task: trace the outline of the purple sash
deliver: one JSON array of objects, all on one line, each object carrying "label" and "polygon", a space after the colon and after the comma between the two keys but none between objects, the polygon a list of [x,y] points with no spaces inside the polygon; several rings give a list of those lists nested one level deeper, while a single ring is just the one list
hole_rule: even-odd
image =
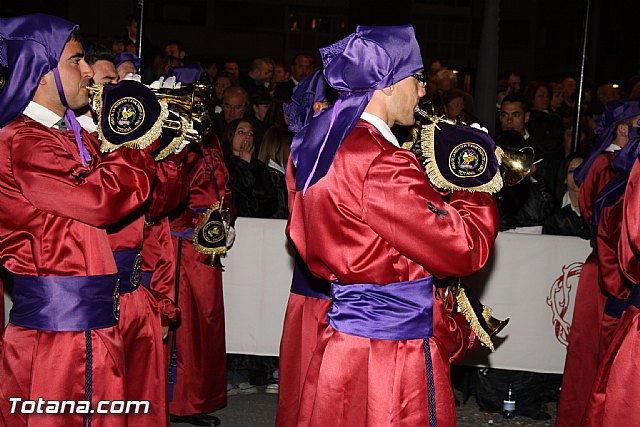
[{"label": "purple sash", "polygon": [[143,271],[141,273],[141,283],[145,288],[150,289],[151,279],[152,281],[153,272],[149,272]]},{"label": "purple sash", "polygon": [[357,284],[341,285],[336,282],[332,282],[332,307],[327,314],[330,325],[335,329],[346,334],[376,339],[393,340],[428,339],[433,335],[433,277],[428,277],[411,281],[391,283],[386,285],[368,284]]},{"label": "purple sash", "polygon": [[139,286],[141,282],[141,268],[142,260],[140,256],[140,249],[136,248],[134,249],[113,251],[113,255],[115,260],[118,271],[119,291],[121,295],[135,291]]},{"label": "purple sash", "polygon": [[619,299],[612,296],[608,295],[605,303],[604,312],[606,314],[609,316],[620,319],[623,313],[629,304],[629,299]]},{"label": "purple sash", "polygon": [[633,305],[637,308],[640,309],[640,285],[635,285],[631,287],[631,292],[629,297],[628,300],[629,305]]},{"label": "purple sash", "polygon": [[311,273],[306,265],[299,256],[296,256],[290,292],[293,293],[304,296],[319,299],[329,300],[331,291],[328,281],[318,278]]},{"label": "purple sash", "polygon": [[29,329],[52,331],[85,331],[111,327],[117,324],[118,309],[117,274],[94,276],[36,276],[14,275],[13,304],[10,315],[10,322],[14,325]]},{"label": "purple sash", "polygon": [[194,228],[188,228],[181,232],[172,230],[171,231],[171,235],[176,237],[183,238],[183,239],[191,241],[193,237],[194,232]]}]

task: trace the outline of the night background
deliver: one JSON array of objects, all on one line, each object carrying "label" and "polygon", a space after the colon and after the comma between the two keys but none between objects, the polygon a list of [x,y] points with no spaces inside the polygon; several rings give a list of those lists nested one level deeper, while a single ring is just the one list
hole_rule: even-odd
[{"label": "night background", "polygon": [[[183,42],[189,60],[237,58],[245,67],[252,58],[266,56],[287,62],[298,52],[310,53],[319,59],[317,49],[351,33],[357,24],[386,25],[410,22],[414,26],[426,66],[436,58],[446,66],[471,76],[469,90],[474,91],[474,73],[480,61],[479,48],[485,3],[491,0],[366,0],[251,0],[146,0],[142,34],[158,47],[175,38]],[[582,54],[582,38],[587,0],[553,1],[549,0],[503,1],[500,6],[499,51],[498,78],[505,78],[510,70],[521,72],[524,82],[535,80],[555,81],[566,75],[579,77]],[[637,34],[640,2],[591,0],[591,8],[585,74],[587,84],[616,83],[624,90],[628,79],[640,72],[640,47]],[[10,2],[5,0],[0,7],[0,16],[10,16],[34,12],[43,12],[61,16],[79,24],[86,40],[107,42],[111,37],[125,34],[125,15],[139,13],[137,0],[87,1],[34,1]]]}]

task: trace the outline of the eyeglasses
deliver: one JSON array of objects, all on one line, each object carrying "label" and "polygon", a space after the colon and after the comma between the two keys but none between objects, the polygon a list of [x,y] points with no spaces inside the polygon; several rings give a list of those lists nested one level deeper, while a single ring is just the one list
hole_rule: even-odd
[{"label": "eyeglasses", "polygon": [[226,104],[227,103],[223,104],[223,109],[227,110],[231,110],[236,111],[246,108],[244,104],[240,105],[234,105]]},{"label": "eyeglasses", "polygon": [[424,73],[420,72],[418,73],[412,74],[412,78],[413,77],[418,80],[419,83],[423,88],[427,86],[428,80]]}]

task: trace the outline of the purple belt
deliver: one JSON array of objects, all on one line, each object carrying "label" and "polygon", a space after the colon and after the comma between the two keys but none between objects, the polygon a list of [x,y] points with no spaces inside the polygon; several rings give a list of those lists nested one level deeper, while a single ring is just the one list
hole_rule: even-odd
[{"label": "purple belt", "polygon": [[333,282],[331,286],[333,304],[327,315],[330,324],[334,329],[347,334],[369,338],[388,340],[429,339],[433,333],[433,280],[431,276],[426,278],[411,281],[391,283],[386,285],[368,284],[355,284],[343,285]]},{"label": "purple belt", "polygon": [[631,292],[629,297],[628,300],[629,305],[633,305],[638,308],[640,309],[640,285],[635,285],[631,287]]},{"label": "purple belt", "polygon": [[173,236],[182,238],[190,241],[193,239],[194,229],[192,228],[188,228],[181,232],[172,230],[171,231],[171,235]]},{"label": "purple belt", "polygon": [[151,279],[152,281],[153,272],[149,272],[143,271],[141,273],[141,282],[142,286],[148,289],[150,289]]},{"label": "purple belt", "polygon": [[606,299],[604,310],[604,313],[612,317],[620,319],[623,313],[629,304],[629,299],[619,299],[609,295]]},{"label": "purple belt", "polygon": [[117,287],[117,274],[94,276],[36,276],[14,275],[13,304],[10,315],[10,322],[14,325],[29,329],[52,331],[85,331],[116,326],[119,313],[119,301]]},{"label": "purple belt", "polygon": [[290,292],[293,293],[304,296],[319,299],[329,300],[331,290],[328,281],[318,278],[311,273],[306,265],[299,256],[296,256]]},{"label": "purple belt", "polygon": [[141,283],[141,269],[142,259],[140,255],[140,249],[137,248],[133,249],[112,251],[118,269],[119,291],[121,295],[135,291]]}]

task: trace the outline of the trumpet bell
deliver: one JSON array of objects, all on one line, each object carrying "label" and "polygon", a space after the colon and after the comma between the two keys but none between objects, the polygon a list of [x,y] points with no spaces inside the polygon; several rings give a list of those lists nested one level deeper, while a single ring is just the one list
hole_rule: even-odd
[{"label": "trumpet bell", "polygon": [[211,254],[211,255],[207,263],[210,266],[217,267],[223,270],[224,270],[224,266],[221,262],[221,256],[218,254]]},{"label": "trumpet bell", "polygon": [[492,316],[488,316],[485,320],[489,328],[489,335],[492,337],[498,334],[509,322],[510,318],[504,320],[500,320]]},{"label": "trumpet bell", "polygon": [[525,178],[530,172],[534,161],[535,155],[533,148],[529,147],[524,147],[519,150],[502,149],[501,167],[504,173],[504,181],[507,186],[515,186]]}]

